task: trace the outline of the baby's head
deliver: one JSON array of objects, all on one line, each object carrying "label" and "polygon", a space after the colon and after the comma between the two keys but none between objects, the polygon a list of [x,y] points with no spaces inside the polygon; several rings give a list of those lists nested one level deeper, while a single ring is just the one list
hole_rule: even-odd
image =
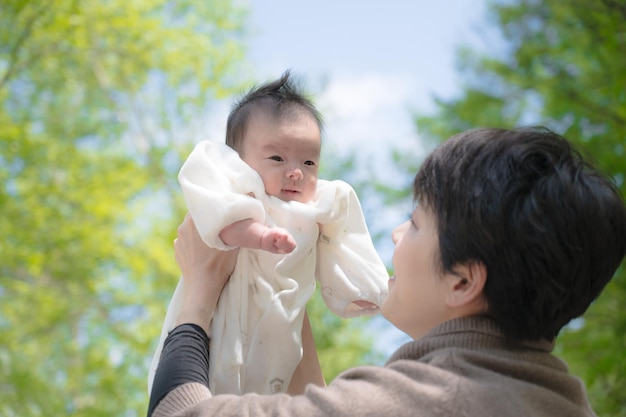
[{"label": "baby's head", "polygon": [[264,183],[266,193],[286,201],[308,202],[315,195],[317,182],[321,145],[322,117],[313,104],[292,81],[288,70],[279,79],[252,89],[235,104],[227,120],[226,137],[226,144],[238,152],[242,159],[260,175]]}]

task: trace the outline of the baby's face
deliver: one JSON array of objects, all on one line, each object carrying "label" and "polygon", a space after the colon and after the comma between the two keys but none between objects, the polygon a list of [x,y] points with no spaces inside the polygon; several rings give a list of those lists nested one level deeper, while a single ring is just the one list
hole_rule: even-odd
[{"label": "baby's face", "polygon": [[240,153],[243,160],[259,173],[264,183],[266,193],[286,201],[297,201],[305,204],[312,199],[316,192],[321,144],[320,130],[313,116],[306,112],[302,112],[288,117],[274,118],[261,113],[255,115],[249,120],[243,140],[243,147]]}]

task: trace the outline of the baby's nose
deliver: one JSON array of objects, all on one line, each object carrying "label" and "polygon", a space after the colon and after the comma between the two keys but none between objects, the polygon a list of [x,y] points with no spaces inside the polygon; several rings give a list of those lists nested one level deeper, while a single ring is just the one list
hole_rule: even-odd
[{"label": "baby's nose", "polygon": [[300,168],[296,168],[291,170],[288,172],[288,178],[292,179],[299,180],[303,178],[303,174],[301,169]]}]

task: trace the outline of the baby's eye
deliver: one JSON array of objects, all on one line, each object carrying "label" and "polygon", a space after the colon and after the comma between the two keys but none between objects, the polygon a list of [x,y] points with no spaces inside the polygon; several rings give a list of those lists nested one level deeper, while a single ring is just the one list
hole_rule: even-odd
[{"label": "baby's eye", "polygon": [[270,156],[269,159],[280,162],[284,161],[283,160],[283,158],[281,156],[275,155],[274,156]]},{"label": "baby's eye", "polygon": [[309,161],[305,161],[304,164],[310,166],[315,166],[316,164],[316,162],[311,160],[307,160]]}]

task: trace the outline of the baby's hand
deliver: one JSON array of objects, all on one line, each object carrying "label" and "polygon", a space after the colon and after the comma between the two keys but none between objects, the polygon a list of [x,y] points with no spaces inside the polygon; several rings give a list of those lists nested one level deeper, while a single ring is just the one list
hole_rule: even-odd
[{"label": "baby's hand", "polygon": [[292,252],[296,246],[296,242],[288,231],[282,228],[270,228],[264,232],[261,238],[261,249],[272,253],[285,254]]}]

